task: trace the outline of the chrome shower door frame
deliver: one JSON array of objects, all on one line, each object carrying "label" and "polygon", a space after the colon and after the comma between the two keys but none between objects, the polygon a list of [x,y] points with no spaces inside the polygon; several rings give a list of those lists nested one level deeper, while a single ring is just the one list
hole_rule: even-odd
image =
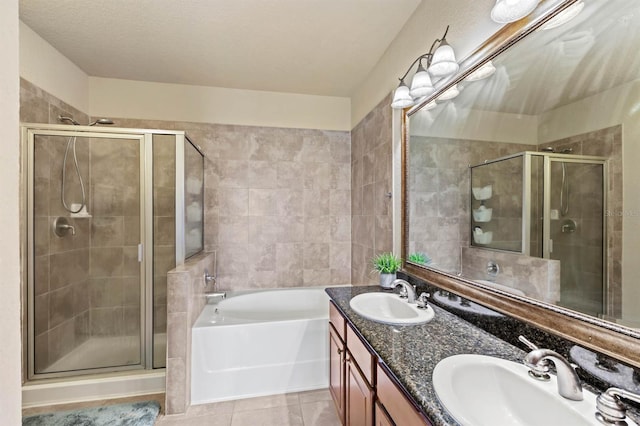
[{"label": "chrome shower door frame", "polygon": [[[101,131],[97,128],[85,126],[77,126],[55,125],[49,126],[24,124],[22,128],[22,139],[26,147],[26,158],[23,159],[26,178],[27,192],[26,202],[27,220],[27,241],[26,248],[27,252],[26,289],[27,333],[27,379],[64,377],[73,375],[78,370],[70,370],[62,372],[40,373],[35,373],[35,310],[34,249],[35,243],[34,220],[34,201],[35,139],[38,135],[45,136],[123,139],[135,140],[139,141],[140,157],[139,188],[142,194],[146,185],[144,173],[144,152],[145,144],[143,135],[138,134]],[[142,319],[146,309],[146,303],[141,303],[140,363],[122,366],[104,367],[82,370],[85,373],[112,371],[123,371],[144,368],[146,355],[145,338],[145,324]],[[140,215],[141,243],[144,244],[146,237],[143,226],[147,207],[141,196],[140,203]],[[142,296],[143,286],[147,278],[144,267],[145,262],[143,258],[140,264],[140,290]]]},{"label": "chrome shower door frame", "polygon": [[602,278],[603,297],[602,304],[603,315],[608,315],[609,271],[607,263],[608,243],[607,220],[606,212],[608,204],[609,173],[607,159],[603,157],[576,155],[549,153],[537,153],[534,155],[540,155],[544,156],[544,166],[543,189],[544,194],[543,209],[543,239],[542,243],[543,251],[543,258],[547,259],[551,259],[552,248],[551,231],[551,167],[553,162],[562,163],[591,164],[602,165],[602,179],[603,183],[602,194],[603,198],[602,229],[602,263],[603,267]]},{"label": "chrome shower door frame", "polygon": [[[153,225],[153,135],[170,135],[175,137],[176,145],[176,160],[184,157],[185,143],[191,144],[204,156],[201,150],[188,139],[184,131],[83,126],[33,123],[21,123],[22,159],[22,183],[27,192],[21,203],[21,207],[26,213],[27,222],[22,226],[25,233],[21,249],[23,270],[23,341],[25,370],[23,378],[27,381],[48,378],[64,378],[78,375],[119,372],[130,370],[153,369]],[[120,139],[134,139],[140,141],[140,240],[142,247],[139,251],[141,304],[140,308],[141,334],[141,355],[139,364],[113,367],[102,367],[88,370],[72,370],[56,373],[35,373],[34,289],[34,145],[36,135],[90,137]],[[175,181],[176,199],[176,236],[175,265],[184,263],[184,187],[185,183],[183,162],[177,161]]]}]

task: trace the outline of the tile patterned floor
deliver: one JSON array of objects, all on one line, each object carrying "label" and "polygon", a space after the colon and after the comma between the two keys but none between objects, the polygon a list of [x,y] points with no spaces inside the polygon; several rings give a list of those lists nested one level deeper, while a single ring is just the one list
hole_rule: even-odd
[{"label": "tile patterned floor", "polygon": [[312,391],[280,395],[192,406],[185,415],[162,415],[155,424],[158,426],[339,426],[340,424],[334,405],[328,390]]}]

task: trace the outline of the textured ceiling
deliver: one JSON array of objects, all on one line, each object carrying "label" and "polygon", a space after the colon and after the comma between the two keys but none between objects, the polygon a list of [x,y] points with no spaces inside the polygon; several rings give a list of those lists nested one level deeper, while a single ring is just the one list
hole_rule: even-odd
[{"label": "textured ceiling", "polygon": [[88,74],[92,76],[173,83],[334,96],[350,96],[375,65],[417,6],[420,0],[139,0],[20,0],[20,19]]}]

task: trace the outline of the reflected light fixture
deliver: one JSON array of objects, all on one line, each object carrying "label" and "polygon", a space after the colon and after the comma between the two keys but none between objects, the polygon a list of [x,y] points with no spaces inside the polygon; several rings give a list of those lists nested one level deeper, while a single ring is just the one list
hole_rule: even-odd
[{"label": "reflected light fixture", "polygon": [[495,73],[496,69],[492,63],[492,61],[489,61],[483,65],[479,68],[474,71],[464,79],[471,82],[481,80],[489,77]]},{"label": "reflected light fixture", "polygon": [[491,17],[493,21],[503,24],[514,22],[519,20],[530,14],[535,9],[539,2],[539,0],[497,0],[496,3],[491,12]]},{"label": "reflected light fixture", "polygon": [[437,106],[437,104],[434,100],[425,105],[422,109],[422,110],[427,111],[433,109]]},{"label": "reflected light fixture", "polygon": [[[421,55],[414,60],[403,76],[399,79],[400,83],[395,91],[391,106],[395,109],[401,109],[414,105],[420,99],[433,93],[435,89],[433,85],[432,78],[442,78],[453,74],[458,71],[459,67],[452,47],[447,43],[446,38],[449,29],[448,25],[441,39],[436,39],[432,44],[429,52]],[[418,66],[411,82],[411,89],[404,81],[411,70],[417,62]],[[422,63],[426,60],[426,68]]]},{"label": "reflected light fixture", "polygon": [[445,91],[439,96],[435,100],[440,101],[450,100],[458,96],[460,92],[460,90],[456,84],[451,87]]},{"label": "reflected light fixture", "polygon": [[568,7],[541,26],[539,30],[549,30],[560,26],[568,22],[574,18],[583,10],[584,6],[583,0],[579,0],[579,1],[575,3]]}]

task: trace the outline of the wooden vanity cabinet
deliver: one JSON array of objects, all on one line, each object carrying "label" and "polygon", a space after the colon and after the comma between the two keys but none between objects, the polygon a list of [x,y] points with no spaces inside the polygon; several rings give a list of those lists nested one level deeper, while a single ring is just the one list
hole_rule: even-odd
[{"label": "wooden vanity cabinet", "polygon": [[345,426],[373,426],[374,412],[375,384],[375,367],[376,363],[375,358],[348,324],[346,328],[347,344],[346,378],[345,421]]},{"label": "wooden vanity cabinet", "polygon": [[344,424],[348,426],[373,426],[373,412],[375,392],[366,379],[358,367],[350,352],[347,353],[346,371],[345,420]]},{"label": "wooden vanity cabinet", "polygon": [[330,312],[329,343],[330,349],[329,388],[342,424],[346,426],[373,426],[375,390],[374,392],[375,359],[355,333],[334,305],[330,302]]},{"label": "wooden vanity cabinet", "polygon": [[329,320],[330,324],[329,331],[330,360],[329,375],[329,388],[342,424],[348,426],[431,426],[430,422],[418,411],[377,362],[377,358],[371,353],[331,301]]},{"label": "wooden vanity cabinet", "polygon": [[329,350],[330,348],[329,377],[329,390],[336,407],[341,423],[345,424],[345,383],[346,341],[346,324],[345,320],[334,305],[330,302]]}]

